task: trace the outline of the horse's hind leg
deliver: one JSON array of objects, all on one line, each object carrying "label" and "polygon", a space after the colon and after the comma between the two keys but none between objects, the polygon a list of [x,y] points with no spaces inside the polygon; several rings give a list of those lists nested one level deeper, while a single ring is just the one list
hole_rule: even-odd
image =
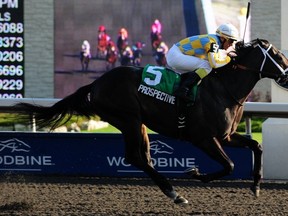
[{"label": "horse's hind leg", "polygon": [[263,153],[262,147],[258,142],[252,139],[246,137],[237,133],[236,133],[232,135],[231,135],[230,139],[224,140],[223,145],[227,146],[243,148],[247,147],[251,149],[253,151],[254,157],[254,166],[253,170],[254,174],[254,183],[252,187],[251,188],[254,194],[258,197],[260,194],[260,183],[262,176],[262,151]]},{"label": "horse's hind leg", "polygon": [[[123,134],[126,145],[125,152],[125,158],[127,162],[141,170],[142,170],[150,177],[166,196],[173,199],[176,204],[185,204],[189,202],[186,199],[178,195],[175,191],[172,186],[167,179],[167,178],[162,175],[158,172],[151,166],[151,162],[150,153],[148,154],[149,147],[145,143],[145,136],[146,138],[146,142],[149,141],[145,135],[145,130],[142,124],[133,122],[134,124],[131,123],[131,119],[126,121],[125,127],[121,130]],[[142,134],[143,130],[144,133]]]},{"label": "horse's hind leg", "polygon": [[212,138],[209,138],[203,142],[198,146],[200,148],[208,155],[214,160],[218,162],[222,165],[224,169],[220,171],[212,173],[206,174],[202,174],[197,171],[199,170],[191,169],[187,170],[186,173],[192,176],[192,177],[202,181],[203,182],[209,182],[216,179],[219,179],[227,175],[231,174],[234,168],[234,165],[221,146],[220,142],[214,137],[210,137]]}]

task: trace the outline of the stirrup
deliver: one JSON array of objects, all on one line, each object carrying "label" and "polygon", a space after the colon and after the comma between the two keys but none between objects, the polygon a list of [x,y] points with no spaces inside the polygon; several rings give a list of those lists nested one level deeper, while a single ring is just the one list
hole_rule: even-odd
[{"label": "stirrup", "polygon": [[175,91],[175,96],[182,97],[182,98],[187,96],[189,92],[190,89],[187,87],[182,87],[181,89],[181,87]]},{"label": "stirrup", "polygon": [[189,93],[190,89],[186,87],[184,88],[177,89],[179,90],[175,92],[175,96],[179,97],[179,98],[185,102],[190,102],[191,100],[190,95],[189,97]]}]

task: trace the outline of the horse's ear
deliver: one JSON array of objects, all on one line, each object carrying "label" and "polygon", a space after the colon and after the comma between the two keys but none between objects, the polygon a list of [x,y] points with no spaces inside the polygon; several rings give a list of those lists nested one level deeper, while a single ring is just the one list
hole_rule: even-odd
[{"label": "horse's ear", "polygon": [[257,37],[257,42],[262,48],[264,46],[262,40],[258,38]]}]

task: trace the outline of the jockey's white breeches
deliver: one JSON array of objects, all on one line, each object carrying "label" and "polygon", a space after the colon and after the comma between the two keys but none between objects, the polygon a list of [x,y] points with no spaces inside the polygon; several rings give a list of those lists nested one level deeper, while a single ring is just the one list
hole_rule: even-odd
[{"label": "jockey's white breeches", "polygon": [[173,45],[170,49],[166,55],[166,58],[168,66],[180,73],[190,72],[195,70],[199,68],[204,68],[208,75],[212,70],[208,60],[198,58],[198,57],[183,54],[180,50],[176,45]]}]

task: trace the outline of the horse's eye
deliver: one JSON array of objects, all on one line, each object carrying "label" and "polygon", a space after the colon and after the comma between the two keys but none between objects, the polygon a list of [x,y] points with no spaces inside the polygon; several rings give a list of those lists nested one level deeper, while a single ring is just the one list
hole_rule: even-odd
[{"label": "horse's eye", "polygon": [[282,53],[278,51],[277,54],[277,59],[280,61],[284,60],[283,59],[281,53],[282,55]]}]

